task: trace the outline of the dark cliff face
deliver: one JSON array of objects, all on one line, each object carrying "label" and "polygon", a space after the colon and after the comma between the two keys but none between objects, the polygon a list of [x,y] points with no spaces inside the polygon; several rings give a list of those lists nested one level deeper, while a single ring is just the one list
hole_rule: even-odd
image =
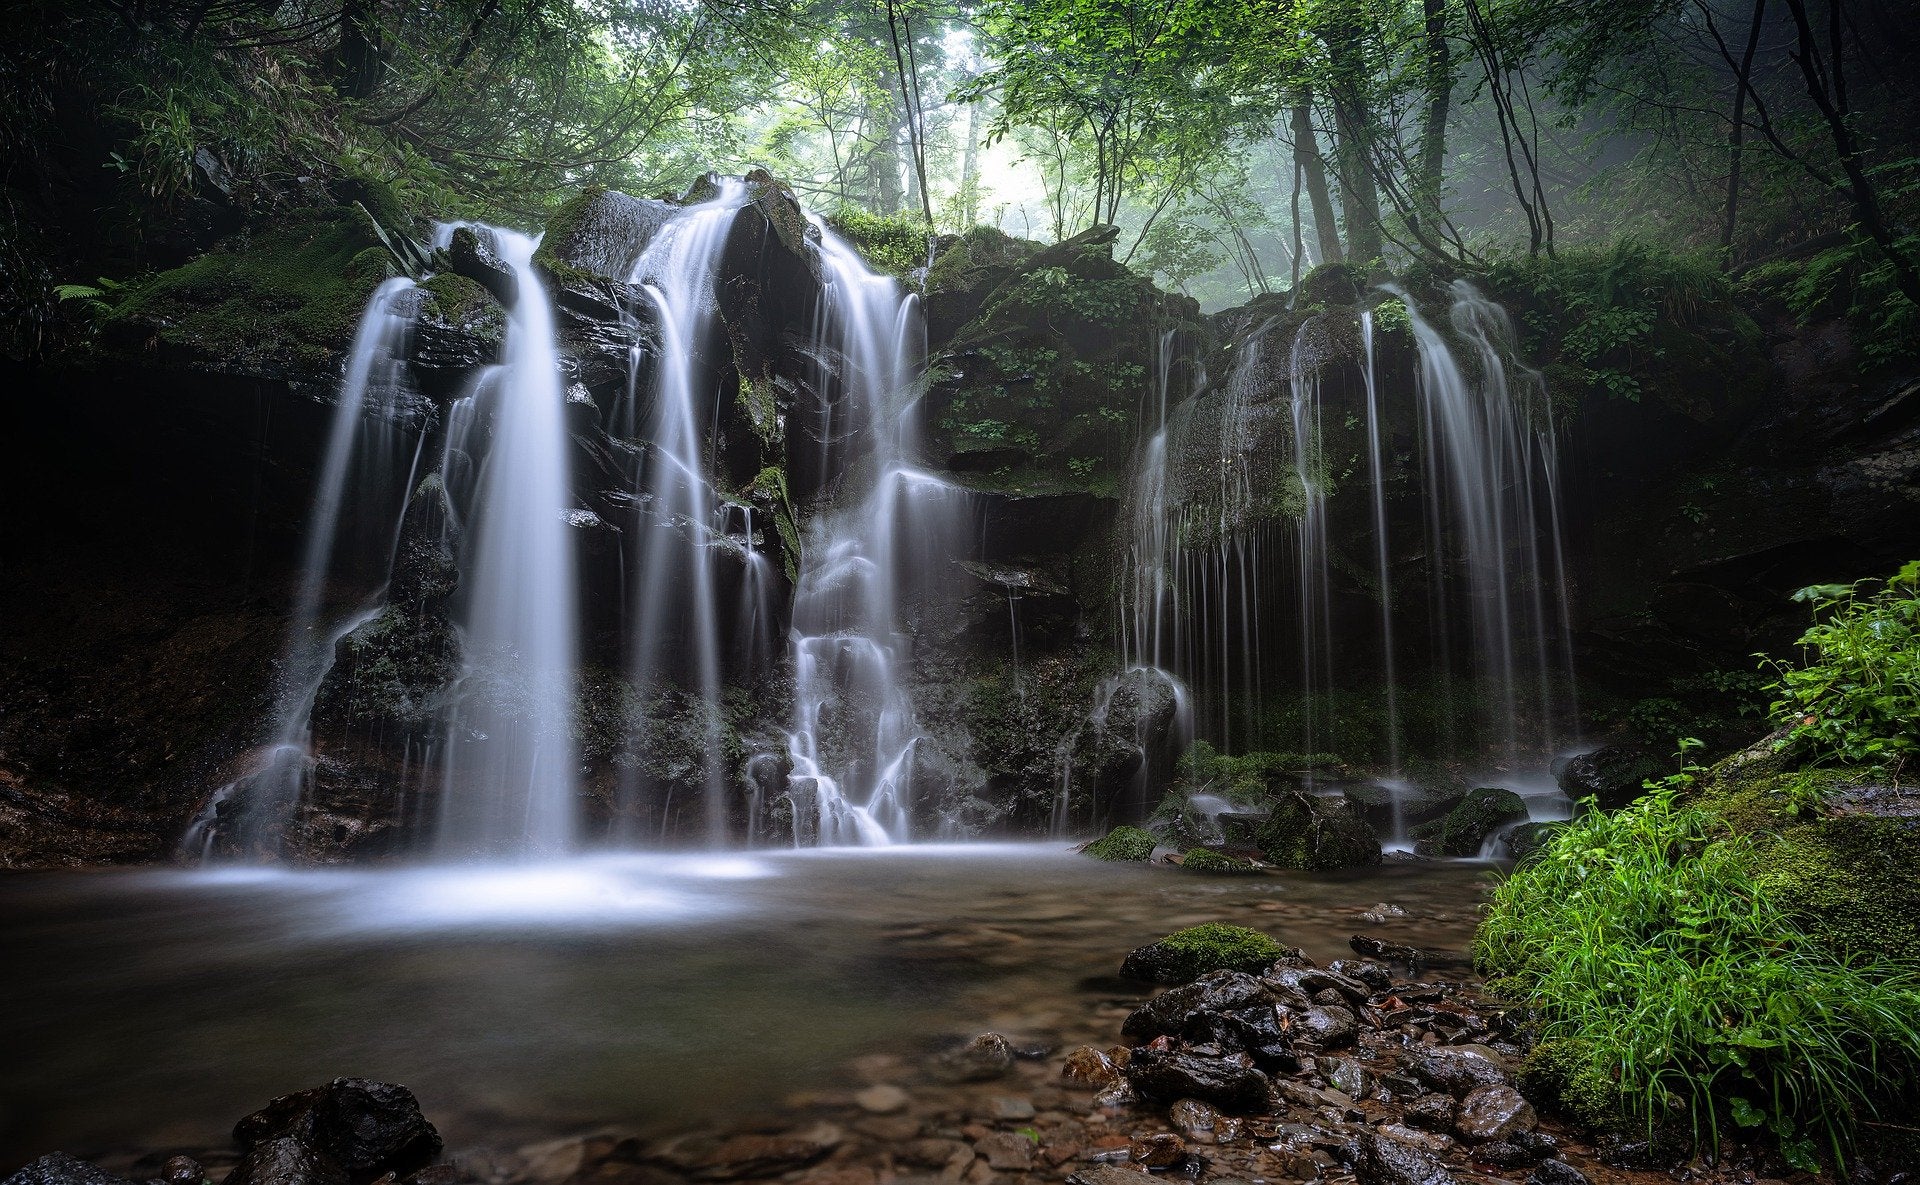
[{"label": "dark cliff face", "polygon": [[[117,301],[84,347],[10,372],[0,602],[0,864],[164,860],[213,789],[245,772],[265,737],[308,505],[353,323],[374,284],[409,267],[434,269],[412,294],[414,399],[398,409],[423,461],[391,571],[340,571],[325,598],[340,613],[387,585],[383,610],[343,639],[315,704],[315,794],[286,832],[294,858],[329,861],[407,851],[430,832],[434,804],[417,762],[457,682],[456,597],[437,462],[447,408],[502,348],[504,271],[471,234],[434,260],[357,204],[318,205],[238,232]],[[903,607],[914,658],[907,676],[926,733],[916,794],[959,834],[1042,832],[1064,810],[1074,827],[1143,814],[1171,774],[1175,706],[1167,686],[1120,672],[1118,625],[1129,482],[1163,361],[1167,377],[1169,513],[1219,523],[1217,468],[1236,449],[1261,477],[1234,530],[1284,529],[1299,512],[1281,458],[1289,351],[1309,348],[1320,371],[1327,452],[1351,479],[1329,496],[1331,623],[1350,655],[1370,646],[1378,596],[1369,579],[1370,488],[1350,463],[1364,452],[1356,288],[1322,275],[1292,308],[1271,299],[1209,318],[1119,268],[1099,232],[1043,250],[982,231],[945,242],[925,283],[930,342],[925,464],[966,489],[975,522],[967,552],[922,582],[940,596]],[[1920,548],[1920,399],[1911,376],[1883,369],[1860,379],[1842,329],[1771,319],[1766,340],[1720,342],[1721,360],[1675,367],[1674,397],[1633,402],[1582,395],[1560,410],[1581,678],[1617,698],[1663,694],[1790,638],[1799,616],[1782,594],[1801,583],[1869,576]],[[671,207],[592,190],[561,210],[535,263],[554,300],[569,406],[583,620],[579,742],[594,826],[669,834],[700,819],[702,748],[715,733],[689,683],[637,691],[622,672],[632,655],[623,600],[646,507],[633,496],[651,445],[622,414],[631,358],[655,347],[657,331],[626,273]],[[807,519],[831,505],[860,442],[825,438],[838,359],[811,340],[822,284],[804,215],[777,181],[760,175],[726,239],[716,340],[703,344],[711,477],[731,506],[716,571],[723,598],[742,579],[748,546],[770,558],[784,613]],[[781,794],[791,691],[781,618],[729,639],[721,736],[736,831],[747,834],[747,802]],[[1382,386],[1406,387],[1414,362],[1405,332],[1382,325],[1374,343]],[[1385,453],[1404,469],[1417,431],[1410,404],[1386,407]],[[1395,471],[1392,521],[1418,519],[1417,473]],[[1231,389],[1240,358],[1256,343],[1286,343],[1242,388]],[[622,818],[613,787],[624,778],[646,788],[647,817]],[[1419,555],[1395,558],[1409,591],[1426,583]]]}]

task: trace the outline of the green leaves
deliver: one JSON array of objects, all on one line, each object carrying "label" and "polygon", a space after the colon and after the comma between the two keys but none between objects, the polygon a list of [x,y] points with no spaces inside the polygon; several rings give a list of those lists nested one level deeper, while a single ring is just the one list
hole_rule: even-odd
[{"label": "green leaves", "polygon": [[1779,695],[1769,709],[1777,727],[1788,729],[1787,744],[1807,747],[1817,759],[1885,767],[1920,751],[1920,561],[1911,561],[1888,580],[1811,586],[1795,592],[1793,600],[1812,605],[1817,620],[1799,639],[1803,654],[1799,664],[1762,658],[1762,667],[1777,676],[1769,688]]}]

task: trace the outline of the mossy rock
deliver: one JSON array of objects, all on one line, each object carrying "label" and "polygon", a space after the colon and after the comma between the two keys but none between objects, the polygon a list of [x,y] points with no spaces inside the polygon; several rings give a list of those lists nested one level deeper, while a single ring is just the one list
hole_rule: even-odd
[{"label": "mossy rock", "polygon": [[1520,1068],[1519,1083],[1529,1100],[1560,1113],[1587,1129],[1604,1130],[1618,1125],[1627,1109],[1613,1078],[1599,1062],[1592,1044],[1578,1039],[1548,1039],[1535,1045]]},{"label": "mossy rock", "polygon": [[1334,305],[1351,306],[1359,303],[1362,285],[1357,270],[1343,263],[1324,263],[1313,268],[1301,277],[1294,302],[1296,308],[1317,305]]},{"label": "mossy rock", "polygon": [[658,230],[676,213],[676,207],[667,202],[638,198],[600,186],[589,186],[562,204],[549,219],[532,261],[556,279],[597,278],[626,283],[639,257]]},{"label": "mossy rock", "polygon": [[1188,871],[1216,875],[1247,875],[1259,873],[1260,869],[1253,861],[1228,855],[1212,849],[1203,847],[1193,847],[1183,853],[1180,859],[1180,867]]},{"label": "mossy rock", "polygon": [[1151,858],[1156,842],[1154,836],[1138,827],[1120,826],[1112,829],[1106,835],[1084,847],[1083,854],[1102,860],[1121,862],[1143,862]]},{"label": "mossy rock", "polygon": [[1540,851],[1549,843],[1556,832],[1565,827],[1566,823],[1555,821],[1522,823],[1505,836],[1504,841],[1508,855],[1517,861],[1526,859]]},{"label": "mossy rock", "polygon": [[1326,871],[1375,865],[1382,861],[1382,849],[1374,833],[1357,810],[1342,797],[1322,797],[1294,791],[1283,796],[1254,834],[1254,842],[1267,860],[1279,867],[1309,871]]},{"label": "mossy rock", "polygon": [[1469,791],[1460,804],[1442,818],[1411,830],[1410,835],[1415,841],[1416,851],[1423,855],[1451,857],[1471,857],[1479,854],[1487,838],[1504,824],[1525,820],[1529,813],[1525,803],[1517,794],[1502,788],[1482,787]]},{"label": "mossy rock", "polygon": [[1218,923],[1209,923],[1177,931],[1148,946],[1137,948],[1127,955],[1120,970],[1123,976],[1166,984],[1185,984],[1218,970],[1258,973],[1291,952],[1267,934],[1249,928]]},{"label": "mossy rock", "polygon": [[399,271],[367,215],[357,208],[307,208],[287,213],[277,224],[237,236],[215,251],[131,287],[108,316],[104,326],[110,339],[147,336],[184,355],[194,367],[238,373],[332,372],[350,348],[358,322],[374,289]]}]

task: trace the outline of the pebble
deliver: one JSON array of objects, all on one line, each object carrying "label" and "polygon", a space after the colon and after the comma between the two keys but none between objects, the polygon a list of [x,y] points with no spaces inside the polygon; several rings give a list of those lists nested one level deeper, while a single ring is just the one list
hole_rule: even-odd
[{"label": "pebble", "polygon": [[1455,1122],[1455,1130],[1464,1139],[1474,1142],[1491,1142],[1504,1140],[1518,1133],[1532,1130],[1538,1124],[1534,1108],[1514,1089],[1505,1085],[1485,1085],[1472,1089],[1461,1103]]},{"label": "pebble", "polygon": [[1034,1119],[1037,1113],[1033,1104],[1025,1099],[1016,1097],[996,1096],[990,1103],[994,1119],[1002,1121],[1021,1121]]},{"label": "pebble", "polygon": [[1169,1118],[1172,1125],[1189,1140],[1205,1143],[1214,1141],[1220,1118],[1218,1110],[1205,1102],[1193,1099],[1180,1099],[1169,1107]]},{"label": "pebble", "polygon": [[1027,1135],[1016,1132],[994,1132],[980,1139],[974,1145],[974,1150],[993,1170],[1026,1172],[1032,1170],[1035,1144]]},{"label": "pebble", "polygon": [[1592,1185],[1591,1179],[1579,1169],[1561,1160],[1545,1160],[1527,1177],[1527,1185]]},{"label": "pebble", "polygon": [[871,1114],[880,1115],[892,1114],[906,1109],[910,1098],[902,1088],[890,1084],[880,1084],[858,1091],[853,1098],[860,1108]]},{"label": "pebble", "polygon": [[1156,1133],[1133,1141],[1128,1148],[1132,1162],[1151,1168],[1168,1168],[1186,1157],[1186,1147],[1179,1137],[1171,1133]]}]

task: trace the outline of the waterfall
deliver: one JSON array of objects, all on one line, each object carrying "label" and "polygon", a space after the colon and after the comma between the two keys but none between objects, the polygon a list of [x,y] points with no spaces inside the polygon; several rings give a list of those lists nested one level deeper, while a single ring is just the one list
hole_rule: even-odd
[{"label": "waterfall", "polygon": [[[676,649],[690,662],[693,686],[698,692],[705,738],[701,774],[709,844],[720,846],[728,840],[727,791],[721,739],[721,620],[716,598],[715,549],[723,544],[724,509],[706,474],[704,409],[712,408],[715,382],[708,358],[719,330],[715,292],[721,251],[746,194],[741,180],[723,177],[713,199],[683,210],[662,227],[637,260],[632,277],[656,307],[659,337],[650,419],[641,433],[650,443],[643,455],[640,496],[646,508],[632,604],[636,623],[630,673],[642,700],[669,682],[667,654]],[[749,598],[759,586],[765,557],[749,553]],[[638,404],[630,390],[628,408]]]},{"label": "waterfall", "polygon": [[394,421],[400,395],[407,391],[406,348],[413,317],[412,280],[394,277],[376,287],[359,322],[334,411],[311,508],[273,710],[273,732],[259,764],[242,777],[217,789],[185,833],[179,851],[189,858],[207,859],[221,833],[220,814],[232,801],[244,807],[234,839],[246,850],[267,853],[279,848],[279,830],[305,796],[312,764],[310,718],[317,693],[331,666],[337,642],[377,611],[378,596],[342,618],[323,622],[323,604],[330,580],[341,569],[364,568],[390,559],[408,484],[395,488],[394,479],[405,436]]},{"label": "waterfall", "polygon": [[513,231],[490,229],[489,242],[511,269],[517,282],[502,364],[490,370],[455,410],[447,449],[480,459],[462,534],[460,623],[464,664],[449,726],[438,847],[447,854],[535,854],[567,850],[575,842],[577,759],[572,738],[577,610],[570,526],[569,442],[551,307],[531,261],[537,240]]},{"label": "waterfall", "polygon": [[[1564,658],[1570,635],[1557,503],[1556,438],[1543,376],[1513,360],[1515,338],[1508,314],[1464,281],[1453,282],[1449,322],[1456,338],[1473,351],[1475,373],[1471,381],[1445,340],[1402,291],[1387,289],[1404,303],[1412,325],[1418,360],[1416,385],[1425,445],[1431,555],[1445,559],[1434,567],[1444,581],[1455,564],[1464,572],[1474,673],[1479,686],[1494,696],[1493,716],[1480,724],[1497,739],[1505,760],[1545,756],[1554,750],[1553,722],[1571,678],[1571,661]],[[1537,713],[1536,735],[1521,737],[1521,701],[1524,695]],[[1456,590],[1444,590],[1435,600],[1444,607]],[[1543,563],[1542,536],[1546,537],[1552,560]]]},{"label": "waterfall", "polygon": [[[900,614],[916,583],[944,583],[971,509],[967,492],[915,466],[911,455],[919,440],[918,389],[925,351],[925,332],[918,305],[892,279],[869,272],[851,247],[822,227],[819,251],[827,281],[817,334],[838,358],[841,401],[871,450],[848,469],[837,504],[810,522],[794,600],[791,640],[796,689],[793,728],[788,735],[789,793],[794,803],[796,844],[810,827],[817,843],[874,845],[907,840],[915,834],[913,790],[916,750],[922,735],[904,676],[913,648]],[[865,491],[856,499],[843,486],[862,481]],[[801,818],[810,803],[812,820]]]},{"label": "waterfall", "polygon": [[[1383,456],[1380,403],[1374,343],[1374,317],[1371,309],[1362,311],[1360,321],[1364,358],[1364,377],[1369,476],[1371,486],[1375,555],[1375,574],[1379,588],[1382,666],[1385,688],[1386,732],[1389,778],[1398,778],[1400,771],[1400,721],[1398,699],[1398,681],[1394,633],[1389,532],[1387,522],[1385,460]],[[1396,833],[1402,828],[1396,816]]]},{"label": "waterfall", "polygon": [[[1322,444],[1321,415],[1321,360],[1314,355],[1309,332],[1316,322],[1308,320],[1297,331],[1289,361],[1292,476],[1300,494],[1295,525],[1295,551],[1302,729],[1302,755],[1316,754],[1316,694],[1332,688],[1331,599],[1327,537],[1327,468]],[[1248,614],[1250,601],[1257,603],[1257,592],[1242,589],[1242,615]],[[1257,667],[1257,659],[1247,659],[1248,667]]]}]

